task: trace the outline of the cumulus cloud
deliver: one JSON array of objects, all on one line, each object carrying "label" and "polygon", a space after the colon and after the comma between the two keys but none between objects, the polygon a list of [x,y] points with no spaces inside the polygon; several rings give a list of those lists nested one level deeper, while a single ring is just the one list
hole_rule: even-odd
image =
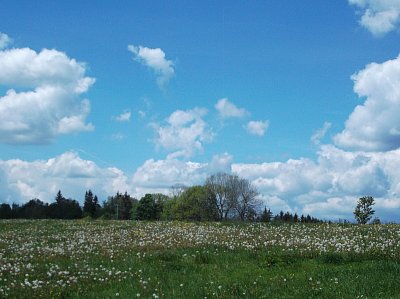
[{"label": "cumulus cloud", "polygon": [[195,109],[183,111],[184,110],[178,110],[174,112],[166,119],[166,123],[164,126],[154,123],[151,124],[156,134],[155,141],[156,145],[165,149],[173,152],[169,157],[180,157],[178,156],[190,157],[195,153],[203,150],[203,143],[208,142],[212,140],[213,135],[207,124],[203,119],[207,112],[207,110],[200,108],[195,108]]},{"label": "cumulus cloud", "polygon": [[163,192],[167,195],[170,190],[171,186],[178,185],[190,186],[202,184],[210,174],[223,171],[226,172],[231,172],[232,157],[229,153],[225,153],[213,156],[210,162],[201,163],[190,161],[185,161],[175,158],[168,157],[163,160],[148,159],[143,165],[138,168],[133,176],[133,185],[135,186],[136,194],[143,194],[150,190],[153,192]]},{"label": "cumulus cloud", "polygon": [[344,130],[334,137],[335,144],[341,147],[351,149],[373,151],[385,151],[400,148],[400,56],[392,60],[387,61],[383,63],[371,63],[364,69],[352,76],[355,83],[354,90],[360,97],[365,98],[365,102],[361,105],[357,106],[346,121]]},{"label": "cumulus cloud", "polygon": [[329,122],[324,122],[323,127],[319,129],[312,135],[310,139],[313,143],[317,145],[320,144],[321,140],[322,139],[323,139],[330,128],[331,128],[332,124]]},{"label": "cumulus cloud", "polygon": [[397,0],[349,0],[349,3],[358,7],[362,12],[362,16],[360,22],[361,25],[370,31],[373,35],[378,37],[383,35],[397,28],[399,23],[400,17],[400,2]]},{"label": "cumulus cloud", "polygon": [[157,76],[157,83],[161,88],[171,79],[175,72],[174,67],[173,61],[166,59],[166,56],[163,50],[159,48],[151,48],[140,46],[128,45],[128,50],[133,53],[135,62],[137,61],[151,69]]},{"label": "cumulus cloud", "polygon": [[206,176],[206,170],[207,164],[187,161],[187,162],[172,158],[168,158],[164,160],[157,160],[151,159],[146,161],[143,165],[138,168],[133,177],[133,184],[139,186],[142,188],[167,189],[176,184],[180,184],[188,186],[202,183]]},{"label": "cumulus cloud", "polygon": [[232,103],[226,98],[222,98],[224,99],[220,99],[215,105],[215,108],[218,112],[220,117],[223,118],[242,118],[248,115],[250,113],[243,108],[239,108]]},{"label": "cumulus cloud", "polygon": [[[299,213],[310,214],[331,219],[346,218],[351,219],[356,200],[360,197],[366,195],[374,196],[379,207],[382,218],[392,213],[393,208],[400,209],[400,175],[398,171],[400,164],[400,149],[386,152],[365,152],[361,151],[351,152],[340,149],[332,145],[324,145],[319,151],[317,161],[303,158],[295,160],[291,159],[285,162],[275,162],[256,164],[232,164],[232,171],[252,181],[264,197],[282,200],[291,210]],[[271,208],[276,209],[272,202],[266,202]]]},{"label": "cumulus cloud", "polygon": [[12,42],[12,40],[7,34],[0,32],[0,50],[7,48]]},{"label": "cumulus cloud", "polygon": [[114,117],[115,120],[119,122],[129,122],[131,117],[131,113],[130,111],[126,111],[124,112],[119,115]]},{"label": "cumulus cloud", "polygon": [[88,100],[81,100],[80,95],[86,92],[95,81],[92,77],[85,77],[86,65],[70,58],[65,54],[56,50],[45,49],[38,53],[27,48],[0,51],[0,85],[11,87],[4,96],[0,98],[0,142],[11,144],[37,144],[51,142],[57,135],[93,130],[94,126],[85,122],[90,110],[90,104]]},{"label": "cumulus cloud", "polygon": [[245,127],[248,133],[253,135],[260,136],[264,136],[267,130],[269,125],[269,121],[249,121]]},{"label": "cumulus cloud", "polygon": [[131,192],[131,187],[128,183],[128,178],[121,170],[112,167],[106,168],[101,168],[92,161],[84,160],[80,158],[76,152],[71,151],[47,160],[38,160],[30,162],[17,159],[4,161],[0,160],[0,177],[5,184],[0,190],[0,198],[8,203],[17,202],[23,203],[33,198],[38,198],[47,202],[52,202],[58,190],[62,190],[65,196],[74,198],[82,203],[84,193],[87,189],[91,189],[97,193],[101,199],[106,199],[106,196],[114,194],[118,191],[122,192],[126,191]]},{"label": "cumulus cloud", "polygon": [[136,169],[132,177],[128,177],[122,170],[112,167],[102,168],[92,161],[82,159],[76,152],[71,151],[51,159],[29,162],[16,159],[14,160],[0,161],[0,198],[7,202],[25,202],[36,197],[48,202],[52,201],[60,188],[65,196],[77,199],[82,203],[84,191],[91,188],[102,199],[119,191],[125,191],[138,198],[147,193],[169,193],[173,185],[181,185],[190,186],[204,183],[205,179],[211,174],[221,171],[233,173],[250,180],[260,191],[260,198],[275,214],[282,210],[306,214],[336,220],[340,218],[352,219],[356,200],[361,196],[370,195],[375,197],[377,214],[383,220],[395,220],[400,211],[400,149],[384,152],[351,152],[340,149],[332,145],[323,145],[319,150],[317,160],[305,159],[291,159],[285,162],[272,162],[255,164],[233,163],[233,157],[227,153],[216,155],[206,162],[185,161],[181,159],[170,157],[161,160],[149,159]]}]

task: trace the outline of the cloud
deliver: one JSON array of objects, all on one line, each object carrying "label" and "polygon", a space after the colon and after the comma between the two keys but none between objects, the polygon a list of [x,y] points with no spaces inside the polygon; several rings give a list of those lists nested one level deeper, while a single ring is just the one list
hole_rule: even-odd
[{"label": "cloud", "polygon": [[101,168],[92,161],[84,160],[80,158],[76,152],[70,151],[53,158],[46,160],[38,160],[30,162],[17,159],[4,161],[0,159],[0,176],[2,182],[7,182],[0,189],[0,198],[7,202],[23,203],[33,198],[38,198],[47,202],[52,202],[58,190],[63,191],[64,196],[76,199],[82,203],[85,191],[91,189],[99,196],[101,200],[117,192],[132,191],[126,176],[121,170],[112,167],[106,168]]},{"label": "cloud", "polygon": [[232,156],[226,152],[222,154],[213,156],[210,162],[202,163],[190,161],[183,161],[179,159],[167,157],[165,160],[159,160],[149,159],[141,166],[136,170],[132,180],[134,186],[136,186],[136,194],[143,194],[150,190],[157,193],[162,192],[168,194],[172,185],[179,185],[190,186],[202,184],[210,174],[223,171],[227,173],[231,171]]},{"label": "cloud", "polygon": [[50,143],[57,135],[94,130],[94,125],[84,123],[90,111],[90,104],[88,100],[81,100],[80,95],[86,92],[95,81],[92,77],[85,77],[86,66],[68,57],[63,53],[56,50],[45,49],[38,53],[28,48],[0,51],[0,85],[11,87],[4,96],[0,98],[0,142],[11,144],[35,144]]},{"label": "cloud", "polygon": [[133,184],[142,188],[167,189],[176,184],[182,184],[188,186],[202,183],[205,179],[207,175],[206,169],[208,164],[192,162],[188,161],[186,162],[173,158],[168,158],[164,160],[160,160],[148,159],[143,165],[138,168],[133,177]]},{"label": "cloud", "polygon": [[0,32],[0,50],[7,48],[12,42],[12,40],[7,34]]},{"label": "cloud", "polygon": [[[387,219],[393,215],[393,208],[400,209],[400,172],[400,149],[386,152],[365,152],[361,151],[353,152],[345,151],[332,145],[323,145],[318,153],[317,161],[303,158],[295,160],[291,159],[285,162],[275,162],[256,164],[232,164],[232,171],[237,174],[252,181],[264,197],[279,199],[286,203],[290,210],[305,214],[309,213],[316,216],[332,219],[344,218],[352,219],[355,201],[360,197],[366,195],[374,196],[380,209],[380,218]],[[271,203],[270,207],[276,212],[276,207]]]},{"label": "cloud", "polygon": [[360,22],[360,24],[368,30],[375,36],[379,37],[384,35],[387,33],[396,29],[399,23],[400,17],[400,2],[397,0],[349,0],[349,3],[356,6],[362,10],[362,16]]},{"label": "cloud", "polygon": [[195,153],[203,150],[203,143],[211,141],[213,137],[213,135],[207,124],[202,118],[207,114],[207,110],[200,108],[196,108],[194,109],[185,111],[181,110],[178,110],[172,113],[166,120],[166,125],[162,126],[156,123],[151,124],[156,134],[155,141],[156,145],[165,149],[173,152],[169,157],[180,157],[178,156],[190,157]]},{"label": "cloud", "polygon": [[219,116],[222,118],[242,118],[248,115],[250,113],[243,108],[239,108],[237,107],[226,98],[223,98],[218,101],[215,105],[215,109],[219,112]]},{"label": "cloud", "polygon": [[313,143],[317,145],[320,144],[321,140],[322,139],[323,139],[330,128],[331,128],[332,124],[329,122],[324,122],[323,127],[318,130],[312,135],[310,139],[312,142]]},{"label": "cloud", "polygon": [[151,48],[140,46],[128,45],[128,50],[134,54],[134,60],[135,60],[148,67],[157,75],[157,83],[161,89],[171,78],[172,78],[175,72],[174,68],[174,64],[172,60],[167,60],[164,51],[159,48]]},{"label": "cloud", "polygon": [[119,115],[113,118],[117,121],[120,122],[129,122],[131,117],[131,113],[130,111],[126,111],[124,112]]},{"label": "cloud", "polygon": [[322,145],[315,161],[306,158],[292,159],[285,162],[274,162],[254,164],[232,163],[233,157],[227,153],[213,156],[208,162],[185,161],[181,159],[168,157],[160,160],[150,159],[137,168],[132,177],[128,177],[122,170],[112,167],[101,167],[92,161],[83,159],[73,150],[47,160],[38,160],[30,162],[17,159],[4,161],[0,159],[0,198],[6,202],[25,202],[33,198],[39,198],[50,203],[59,189],[64,195],[82,201],[85,190],[90,189],[103,200],[117,192],[127,192],[138,198],[147,193],[169,193],[171,186],[178,184],[189,186],[202,184],[209,175],[221,171],[233,173],[250,180],[260,191],[260,198],[275,214],[282,210],[295,212],[335,220],[340,218],[352,219],[356,200],[361,196],[370,195],[375,197],[377,216],[386,221],[398,219],[400,208],[400,149],[386,152],[351,152],[340,149],[332,145]]},{"label": "cloud", "polygon": [[253,135],[260,136],[264,136],[269,125],[269,121],[249,121],[245,127],[248,133]]},{"label": "cloud", "polygon": [[392,60],[387,61],[383,63],[372,63],[368,65],[362,70],[352,76],[354,83],[354,91],[361,97],[365,97],[365,101],[362,105],[358,105],[350,115],[345,124],[345,129],[334,137],[335,144],[341,147],[351,149],[371,151],[385,151],[400,148],[400,56]]}]

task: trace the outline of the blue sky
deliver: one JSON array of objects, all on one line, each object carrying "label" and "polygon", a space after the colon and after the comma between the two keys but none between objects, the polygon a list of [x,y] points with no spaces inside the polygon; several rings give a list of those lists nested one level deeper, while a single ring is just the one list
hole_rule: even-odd
[{"label": "blue sky", "polygon": [[329,218],[350,217],[357,198],[364,195],[375,195],[379,217],[396,221],[400,212],[400,176],[395,172],[400,163],[400,122],[395,113],[400,109],[399,33],[400,5],[399,0],[283,1],[109,1],[57,3],[53,1],[7,1],[2,2],[0,19],[0,200],[7,202],[23,202],[35,197],[51,202],[59,188],[67,196],[82,200],[85,190],[90,188],[104,199],[118,191],[127,191],[138,197],[147,192],[167,192],[174,183],[199,184],[210,174],[217,171],[234,172],[252,181],[258,188],[265,203],[277,212],[282,209]]}]

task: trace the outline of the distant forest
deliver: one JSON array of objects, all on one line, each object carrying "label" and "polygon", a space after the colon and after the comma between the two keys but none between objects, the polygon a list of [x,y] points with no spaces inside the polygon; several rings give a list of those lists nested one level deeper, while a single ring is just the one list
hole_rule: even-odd
[{"label": "distant forest", "polygon": [[2,203],[0,207],[0,219],[79,219],[84,217],[121,220],[172,220],[195,221],[219,221],[228,220],[268,222],[275,221],[284,222],[317,223],[322,221],[309,215],[299,215],[281,211],[275,215],[267,207],[263,207],[261,202],[258,198],[259,193],[253,185],[247,180],[234,175],[223,173],[219,173],[209,176],[204,185],[188,187],[176,185],[171,188],[171,196],[157,193],[144,195],[140,200],[132,197],[126,192],[117,194],[108,198],[100,204],[97,196],[90,190],[85,192],[83,208],[75,199],[65,198],[59,190],[53,202],[49,204],[37,199],[33,199],[23,205]]}]

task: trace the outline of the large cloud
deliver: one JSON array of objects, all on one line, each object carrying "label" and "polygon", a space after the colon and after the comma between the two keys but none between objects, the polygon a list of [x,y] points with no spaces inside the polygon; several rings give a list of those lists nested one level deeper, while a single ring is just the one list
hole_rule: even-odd
[{"label": "large cloud", "polygon": [[286,162],[276,162],[256,164],[232,164],[232,171],[252,181],[264,196],[284,201],[294,211],[301,213],[311,213],[317,216],[329,218],[351,218],[355,202],[359,196],[370,195],[375,197],[382,219],[386,217],[393,212],[393,208],[397,208],[399,213],[400,201],[399,195],[400,191],[400,150],[396,150],[385,152],[350,152],[342,150],[331,145],[323,145],[319,153],[317,161],[302,158],[297,160],[290,159]]},{"label": "large cloud", "polygon": [[172,186],[177,185],[191,186],[201,184],[203,184],[208,175],[218,172],[230,172],[231,170],[232,156],[227,153],[224,153],[220,155],[214,155],[210,162],[205,163],[201,163],[189,161],[184,161],[174,158],[169,158],[161,160],[148,159],[143,165],[138,168],[133,176],[133,185],[135,186],[136,194],[143,194],[147,192],[161,192],[167,194]]},{"label": "large cloud", "polygon": [[393,30],[398,26],[400,18],[400,2],[397,0],[349,0],[349,3],[358,6],[362,11],[362,16],[360,22],[360,24],[369,30],[373,35],[377,36],[381,36]]},{"label": "large cloud", "polygon": [[172,156],[177,157],[181,156],[188,157],[192,156],[196,152],[203,150],[203,143],[211,140],[213,136],[207,124],[203,119],[207,112],[207,110],[199,108],[195,108],[195,109],[183,111],[184,110],[178,110],[172,113],[166,120],[166,124],[163,126],[153,122],[151,125],[154,129],[156,133],[155,142],[157,146],[167,149],[169,151],[173,151]]},{"label": "large cloud", "polygon": [[93,125],[84,123],[90,110],[90,104],[88,100],[81,100],[80,95],[88,90],[95,80],[89,77],[85,77],[85,65],[70,58],[65,54],[56,50],[45,49],[38,53],[28,48],[23,48],[0,51],[0,85],[14,88],[7,91],[6,95],[0,98],[0,142],[11,144],[34,144],[47,143],[53,140],[57,135],[83,131],[93,130]]},{"label": "large cloud", "polygon": [[150,69],[156,73],[157,77],[157,82],[160,87],[162,87],[171,79],[175,72],[174,68],[174,64],[171,60],[167,60],[165,54],[163,50],[159,48],[151,48],[140,46],[128,45],[128,50],[134,54],[134,59],[139,62],[150,68]]},{"label": "large cloud", "polygon": [[81,159],[76,152],[67,152],[59,156],[46,160],[40,160],[29,162],[17,159],[4,161],[0,161],[0,175],[1,181],[4,185],[0,190],[0,199],[10,203],[15,202],[23,203],[33,198],[37,198],[49,202],[53,200],[58,190],[62,190],[64,195],[82,201],[85,190],[91,189],[100,196],[100,199],[106,199],[106,196],[114,194],[118,191],[122,192],[126,191],[131,192],[131,187],[126,176],[121,170],[114,168],[101,168],[91,161]]},{"label": "large cloud", "polygon": [[400,56],[395,59],[379,64],[375,63],[368,64],[365,69],[352,76],[355,83],[354,88],[355,92],[361,97],[367,98],[362,105],[358,105],[351,114],[346,122],[344,130],[339,134],[334,137],[335,143],[339,146],[350,149],[376,151],[383,151],[396,149],[400,147]]},{"label": "large cloud", "polygon": [[67,152],[54,158],[30,162],[19,160],[0,161],[0,200],[11,203],[15,201],[21,203],[36,197],[48,202],[52,201],[57,191],[61,189],[64,195],[82,201],[85,190],[92,189],[102,200],[115,193],[125,191],[138,198],[147,193],[169,193],[175,184],[190,186],[203,183],[208,175],[221,171],[235,173],[250,180],[260,191],[260,198],[264,200],[265,205],[277,213],[281,210],[307,214],[334,220],[341,218],[352,219],[356,201],[360,196],[369,195],[376,197],[376,215],[384,220],[396,220],[400,211],[400,149],[384,152],[349,152],[330,145],[325,145],[320,148],[317,160],[305,159],[291,159],[285,162],[275,162],[255,164],[232,163],[232,156],[226,153],[214,156],[209,162],[184,161],[176,158],[168,158],[161,160],[150,159],[144,162],[130,178],[121,170],[111,167],[103,168],[90,161],[80,158],[76,152]]}]

